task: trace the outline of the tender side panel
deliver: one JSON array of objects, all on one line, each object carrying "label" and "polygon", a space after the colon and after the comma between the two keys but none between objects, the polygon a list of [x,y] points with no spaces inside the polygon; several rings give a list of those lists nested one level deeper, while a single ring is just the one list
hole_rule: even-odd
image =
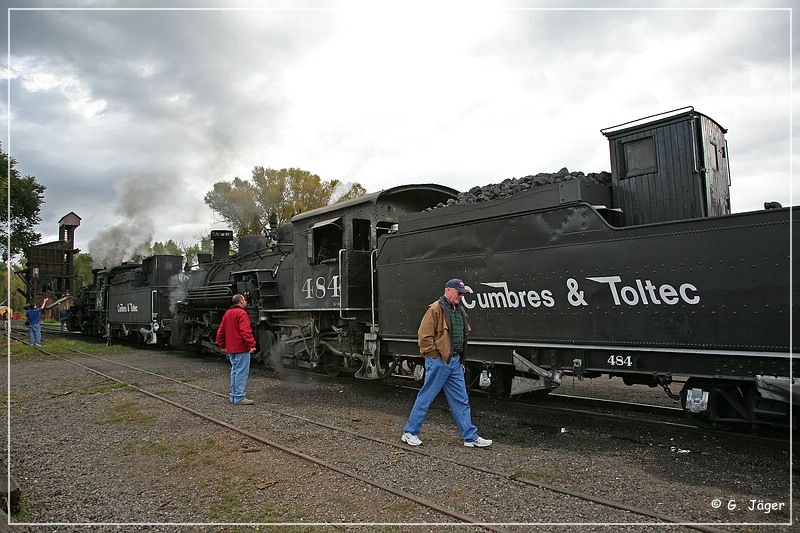
[{"label": "tender side panel", "polygon": [[[797,213],[790,224],[788,209],[619,229],[608,227],[591,207],[582,204],[572,207],[536,212],[508,218],[496,217],[388,237],[378,257],[381,299],[380,320],[382,337],[413,339],[426,304],[440,296],[444,282],[451,277],[462,277],[476,293],[463,299],[474,325],[475,351],[480,344],[498,346],[505,353],[515,346],[635,349],[644,347],[664,353],[723,352],[789,352],[790,320],[789,248],[790,226],[798,233]],[[799,335],[795,331],[793,352],[797,352]]]},{"label": "tender side panel", "polygon": [[125,286],[113,286],[109,292],[109,299],[108,320],[111,324],[142,325],[150,325],[152,320],[153,304],[153,294],[152,289],[148,288],[132,289]]}]

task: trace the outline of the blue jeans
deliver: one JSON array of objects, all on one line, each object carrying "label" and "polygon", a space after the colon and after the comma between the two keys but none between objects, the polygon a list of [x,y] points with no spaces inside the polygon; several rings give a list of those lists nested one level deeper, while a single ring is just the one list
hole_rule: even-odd
[{"label": "blue jeans", "polygon": [[250,362],[251,357],[249,352],[228,354],[229,361],[231,362],[231,376],[230,399],[232,403],[238,402],[245,398],[245,388],[249,374]]},{"label": "blue jeans", "polygon": [[425,376],[423,385],[418,394],[404,431],[418,436],[429,408],[439,393],[443,390],[454,419],[465,441],[473,441],[478,437],[477,428],[471,423],[471,414],[463,371],[461,367],[460,356],[456,355],[450,359],[449,364],[445,364],[441,358],[425,357]]},{"label": "blue jeans", "polygon": [[38,324],[33,324],[29,325],[29,329],[30,343],[32,345],[37,344],[41,344],[41,327],[40,323],[36,323]]}]

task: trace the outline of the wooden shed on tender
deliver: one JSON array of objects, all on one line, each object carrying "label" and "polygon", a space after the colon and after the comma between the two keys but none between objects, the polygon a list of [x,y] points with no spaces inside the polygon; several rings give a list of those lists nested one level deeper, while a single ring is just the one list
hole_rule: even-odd
[{"label": "wooden shed on tender", "polygon": [[622,210],[621,225],[625,226],[729,214],[731,210],[729,190],[730,182],[727,147],[724,135],[727,130],[707,116],[689,107],[647,117],[600,130],[609,139],[612,175],[612,190],[614,205]]}]

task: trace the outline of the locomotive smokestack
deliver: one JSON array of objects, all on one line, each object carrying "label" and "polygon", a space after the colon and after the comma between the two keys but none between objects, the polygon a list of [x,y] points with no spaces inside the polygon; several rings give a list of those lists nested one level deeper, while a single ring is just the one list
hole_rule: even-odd
[{"label": "locomotive smokestack", "polygon": [[216,261],[226,259],[230,256],[230,243],[233,239],[233,232],[229,230],[212,230],[210,237],[213,243],[213,259]]}]

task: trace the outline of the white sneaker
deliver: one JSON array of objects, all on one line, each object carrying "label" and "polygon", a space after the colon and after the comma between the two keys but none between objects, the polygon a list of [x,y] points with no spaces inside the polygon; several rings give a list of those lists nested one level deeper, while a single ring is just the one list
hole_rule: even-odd
[{"label": "white sneaker", "polygon": [[473,441],[464,441],[464,447],[487,447],[492,444],[492,440],[482,438],[479,436]]},{"label": "white sneaker", "polygon": [[403,434],[401,440],[404,442],[412,446],[418,446],[422,444],[422,442],[417,435],[414,435],[407,432]]}]

